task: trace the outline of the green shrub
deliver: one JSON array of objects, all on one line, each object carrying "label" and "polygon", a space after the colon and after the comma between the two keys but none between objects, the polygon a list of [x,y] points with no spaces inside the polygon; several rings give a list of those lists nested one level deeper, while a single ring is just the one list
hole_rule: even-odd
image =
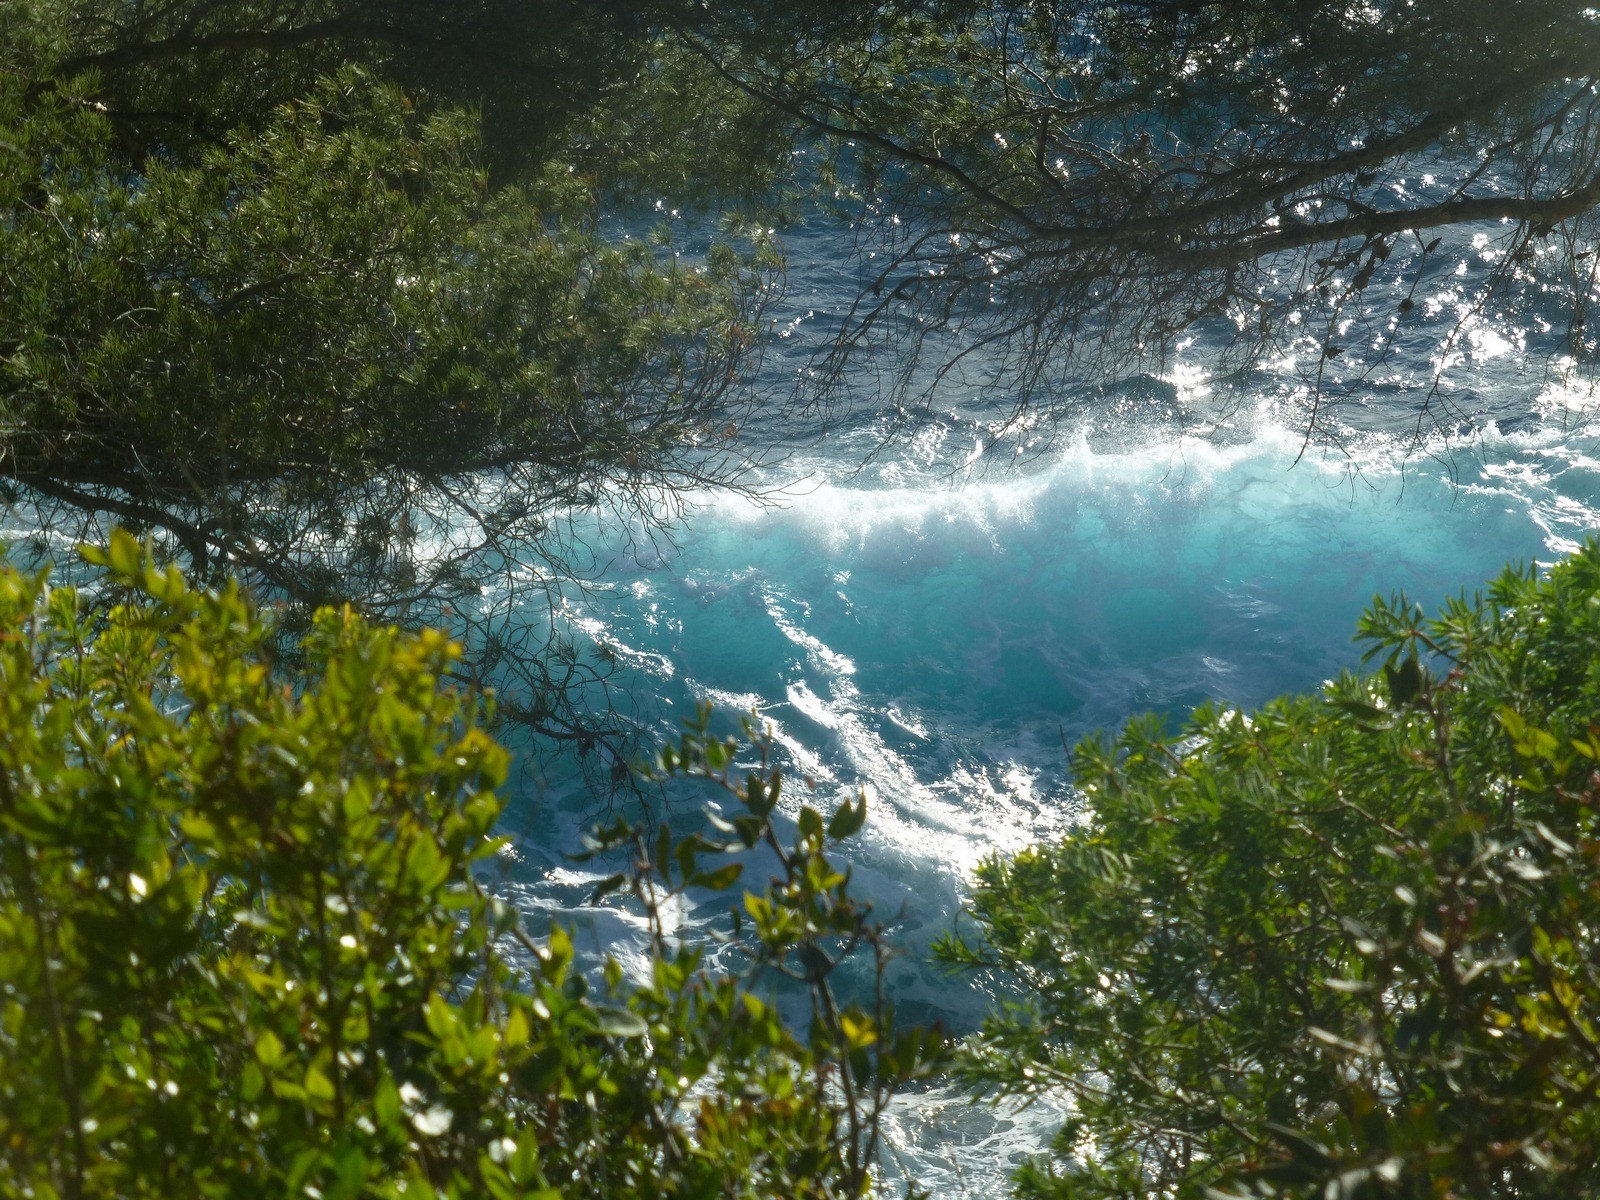
[{"label": "green shrub", "polygon": [[[857,949],[883,953],[881,934],[828,859],[822,817],[805,808],[792,842],[781,841],[771,821],[782,777],[767,765],[737,781],[734,743],[708,737],[703,716],[660,766],[719,786],[737,814],[727,829],[660,840],[618,879],[656,930],[650,979],[630,984],[613,962],[593,984],[574,968],[571,942],[559,930],[536,942],[475,878],[473,865],[493,856],[506,754],[481,728],[476,703],[441,683],[457,649],[439,633],[410,634],[325,610],[304,646],[308,673],[289,686],[268,667],[269,634],[240,591],[202,592],[153,567],[122,534],[94,558],[125,603],[91,617],[74,590],[0,570],[0,1193],[36,1197],[300,1196],[669,1197],[853,1196],[868,1188],[878,1116],[893,1087],[929,1068],[939,1049],[932,1035],[892,1032],[889,1013],[840,1006],[828,978]],[[739,861],[723,853],[763,842],[779,868],[768,888],[746,896],[738,975],[713,975],[694,946],[670,943],[662,914],[670,896],[732,885]],[[784,970],[802,977],[815,1007],[808,1033],[796,1034],[757,985]],[[859,827],[865,807],[847,803],[830,824],[836,836]],[[637,843],[643,836],[619,825],[608,840]]]},{"label": "green shrub", "polygon": [[1076,768],[1091,805],[1085,824],[1064,840],[981,868],[974,904],[983,936],[945,947],[955,961],[995,967],[1016,991],[974,1042],[964,1067],[975,1086],[1021,1095],[1064,1089],[1076,1106],[1051,1155],[1018,1175],[1021,1196],[1577,1197],[1600,1189],[1600,548],[1593,544],[1547,575],[1507,571],[1476,601],[1453,600],[1431,621],[1405,601],[1376,603],[1359,626],[1381,671],[1328,683],[1319,695],[1283,698],[1252,714],[1203,708],[1176,739],[1152,721],[1136,722],[1112,743],[1090,740],[1076,750]]}]

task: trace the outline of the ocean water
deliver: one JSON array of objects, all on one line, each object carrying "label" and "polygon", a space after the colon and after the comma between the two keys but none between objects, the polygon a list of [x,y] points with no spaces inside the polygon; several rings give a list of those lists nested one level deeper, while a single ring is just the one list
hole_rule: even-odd
[{"label": "ocean water", "polygon": [[[1428,606],[1479,585],[1507,563],[1547,563],[1578,545],[1600,521],[1600,402],[1561,348],[1554,314],[1477,305],[1474,282],[1493,262],[1494,242],[1465,232],[1466,267],[1425,279],[1415,323],[1395,332],[1393,364],[1361,372],[1359,347],[1327,438],[1307,443],[1305,367],[1290,350],[1242,379],[1212,380],[1213,347],[1199,337],[1163,368],[1120,381],[1069,380],[1048,429],[1012,422],[1002,380],[939,399],[917,426],[885,439],[895,415],[867,406],[807,422],[787,412],[754,429],[786,450],[761,476],[763,499],[700,493],[666,538],[597,521],[580,530],[605,563],[592,588],[569,599],[564,618],[577,635],[614,654],[632,711],[664,737],[694,702],[760,714],[790,759],[828,796],[864,787],[871,801],[868,828],[850,853],[856,888],[892,916],[905,953],[892,976],[901,1011],[972,1029],[987,998],[970,980],[952,979],[926,960],[928,942],[954,925],[974,865],[1061,832],[1082,812],[1067,769],[1067,744],[1152,709],[1175,721],[1205,699],[1251,707],[1282,691],[1311,689],[1360,657],[1350,633],[1372,595],[1402,591]],[[1020,1156],[1041,1150],[1062,1111],[1046,1101],[1024,1111],[989,1108],[935,1085],[903,1099],[892,1114],[890,1178],[911,1179],[940,1196],[999,1196]],[[565,860],[595,808],[579,778],[556,767],[528,771],[508,815],[517,850],[502,886],[532,915],[574,925],[587,952],[636,960],[640,932],[625,912],[583,904],[593,874]],[[761,385],[776,397],[805,375],[850,302],[860,270],[852,231],[822,223],[789,233],[789,293],[775,320]],[[1426,269],[1398,254],[1373,303]],[[711,904],[683,916],[691,926],[722,910]]]},{"label": "ocean water", "polygon": [[[857,893],[872,899],[904,951],[891,976],[901,1014],[972,1030],[990,998],[975,980],[948,976],[927,959],[928,944],[958,923],[967,882],[978,862],[1060,834],[1083,813],[1067,767],[1070,743],[1151,709],[1175,723],[1202,700],[1249,707],[1285,691],[1310,689],[1360,659],[1353,624],[1373,595],[1402,591],[1428,606],[1478,586],[1507,563],[1550,563],[1600,529],[1600,394],[1563,346],[1561,289],[1528,288],[1521,304],[1480,303],[1477,289],[1496,261],[1495,229],[1462,231],[1436,265],[1397,251],[1353,318],[1321,437],[1306,439],[1316,348],[1282,346],[1244,378],[1217,378],[1218,334],[1202,330],[1163,364],[1118,380],[1061,378],[1057,407],[1016,418],[1004,378],[966,377],[930,399],[916,422],[867,395],[846,406],[791,407],[847,312],[864,270],[856,231],[822,218],[786,233],[788,292],[776,309],[756,390],[771,403],[746,424],[744,439],[767,460],[753,475],[759,497],[700,491],[661,530],[578,513],[570,522],[597,570],[554,614],[577,643],[617,661],[613,685],[629,713],[662,739],[697,702],[760,715],[794,767],[816,780],[823,807],[859,788],[869,795],[869,824],[847,852]],[[572,764],[526,755],[504,822],[514,841],[496,885],[537,924],[564,921],[591,963],[610,953],[637,970],[644,931],[625,909],[584,903],[601,870],[569,859],[603,806]],[[914,1181],[940,1197],[1000,1197],[1017,1162],[1044,1147],[1064,1111],[1048,1099],[1024,1110],[978,1104],[937,1082],[901,1099],[890,1115],[887,1182]],[[719,919],[724,906],[707,902],[680,914],[691,930]],[[1397,297],[1416,295],[1413,317],[1390,324]],[[867,379],[893,362],[856,363]],[[27,536],[26,513],[7,532]]]}]

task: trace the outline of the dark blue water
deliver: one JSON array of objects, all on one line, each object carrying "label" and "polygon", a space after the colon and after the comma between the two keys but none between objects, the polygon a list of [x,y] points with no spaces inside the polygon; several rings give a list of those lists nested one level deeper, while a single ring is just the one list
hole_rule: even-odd
[{"label": "dark blue water", "polygon": [[[1286,690],[1310,689],[1359,657],[1350,632],[1372,594],[1403,590],[1429,605],[1477,585],[1507,562],[1551,561],[1591,532],[1600,517],[1600,404],[1560,354],[1549,316],[1477,306],[1474,286],[1496,251],[1486,239],[1460,267],[1428,276],[1408,326],[1386,325],[1382,284],[1354,333],[1327,439],[1306,443],[1316,346],[1286,347],[1244,380],[1212,381],[1216,345],[1197,337],[1167,366],[1120,381],[1064,380],[1065,408],[1013,423],[1002,379],[937,395],[925,420],[885,441],[896,415],[858,400],[854,408],[776,413],[746,433],[786,445],[784,460],[763,470],[766,503],[706,492],[673,528],[672,544],[597,519],[579,530],[607,560],[597,585],[568,612],[574,629],[616,655],[634,708],[666,734],[694,700],[761,714],[794,762],[829,792],[864,786],[872,799],[870,825],[855,855],[855,883],[887,912],[904,911],[899,933],[910,952],[895,978],[902,1005],[969,1028],[984,998],[919,961],[919,950],[954,921],[967,875],[980,859],[1051,835],[1075,819],[1079,802],[1067,775],[1064,743],[1150,708],[1177,718],[1204,699],[1248,707]],[[1039,1148],[1056,1115],[1047,1107],[1020,1114],[973,1108],[938,1088],[908,1099],[896,1112],[898,1168],[939,1194],[997,1195],[1016,1156]],[[588,875],[562,861],[592,809],[580,781],[555,771],[526,784],[511,819],[524,832],[509,886],[523,904],[580,926],[587,947],[628,955],[638,936],[626,914],[583,907]],[[852,232],[823,224],[789,234],[789,295],[777,315],[760,387],[778,397],[807,373],[853,297],[859,269]],[[1411,286],[1399,254],[1390,289]]]}]

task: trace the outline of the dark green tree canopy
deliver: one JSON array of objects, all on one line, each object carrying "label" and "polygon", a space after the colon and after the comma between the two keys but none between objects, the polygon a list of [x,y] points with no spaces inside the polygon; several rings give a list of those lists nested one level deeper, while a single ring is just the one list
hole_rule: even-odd
[{"label": "dark green tree canopy", "polygon": [[133,159],[260,127],[278,105],[301,97],[322,77],[354,64],[436,104],[472,109],[481,115],[486,155],[501,179],[515,179],[554,161],[615,186],[680,188],[679,200],[721,191],[747,196],[758,194],[787,155],[787,117],[731,88],[685,51],[681,36],[690,33],[765,53],[820,40],[871,36],[877,19],[873,11],[825,0],[777,6],[751,0],[709,6],[692,0],[474,0],[444,5],[418,0],[243,0],[157,0],[129,5],[105,0],[25,0],[12,15],[13,32],[42,47],[28,77],[35,92],[89,71],[97,78],[96,99],[115,126],[122,149]]},{"label": "dark green tree canopy", "polygon": [[551,151],[576,113],[593,104],[634,67],[652,6],[549,0],[533,3],[481,0],[445,6],[403,0],[233,3],[209,0],[122,5],[93,0],[34,6],[57,32],[49,77],[62,80],[92,70],[101,80],[104,103],[130,148],[222,138],[240,127],[257,126],[276,105],[302,96],[320,77],[355,62],[411,91],[458,103],[486,103],[500,149],[534,161]]}]

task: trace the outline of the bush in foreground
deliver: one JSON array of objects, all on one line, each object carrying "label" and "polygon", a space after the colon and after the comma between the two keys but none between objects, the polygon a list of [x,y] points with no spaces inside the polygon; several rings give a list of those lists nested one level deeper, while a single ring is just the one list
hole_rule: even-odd
[{"label": "bush in foreground", "polygon": [[1152,721],[1132,724],[1113,744],[1090,740],[1076,750],[1076,770],[1091,803],[1087,822],[1066,839],[983,867],[973,902],[982,937],[945,948],[956,961],[998,968],[1019,996],[989,1019],[965,1066],[976,1086],[1014,1095],[1066,1090],[1077,1110],[1053,1152],[1018,1175],[1021,1196],[1564,1197],[1600,1191],[1600,553],[1593,544],[1548,574],[1507,571],[1476,601],[1453,600],[1431,621],[1406,602],[1374,604],[1359,626],[1379,673],[1339,678],[1316,695],[1284,698],[1253,714],[1203,708],[1175,739]]},{"label": "bush in foreground", "polygon": [[[879,1114],[891,1091],[937,1058],[937,1039],[915,1030],[894,1034],[886,1005],[869,1011],[840,1004],[828,979],[851,953],[883,953],[880,932],[827,857],[826,843],[859,829],[865,806],[846,803],[829,823],[806,807],[789,842],[772,825],[782,777],[768,765],[736,777],[734,742],[709,738],[702,719],[659,766],[718,786],[735,815],[723,828],[649,844],[625,826],[610,831],[636,858],[612,883],[631,893],[653,929],[652,977],[629,984],[613,963],[591,987],[561,932],[535,942],[475,879],[473,865],[493,855],[506,755],[477,723],[477,706],[440,682],[457,650],[442,634],[407,634],[340,612],[323,612],[305,646],[309,672],[289,687],[268,666],[269,634],[239,591],[201,592],[151,566],[129,537],[94,556],[127,602],[91,618],[73,590],[0,570],[0,1179],[7,1194],[46,1198],[212,1196],[691,1197],[856,1196],[868,1189]],[[737,976],[713,974],[663,923],[671,897],[733,885],[740,851],[763,842],[778,872],[759,894],[746,894]],[[798,1034],[757,990],[778,973],[798,977],[813,1009],[809,1031]]]}]

